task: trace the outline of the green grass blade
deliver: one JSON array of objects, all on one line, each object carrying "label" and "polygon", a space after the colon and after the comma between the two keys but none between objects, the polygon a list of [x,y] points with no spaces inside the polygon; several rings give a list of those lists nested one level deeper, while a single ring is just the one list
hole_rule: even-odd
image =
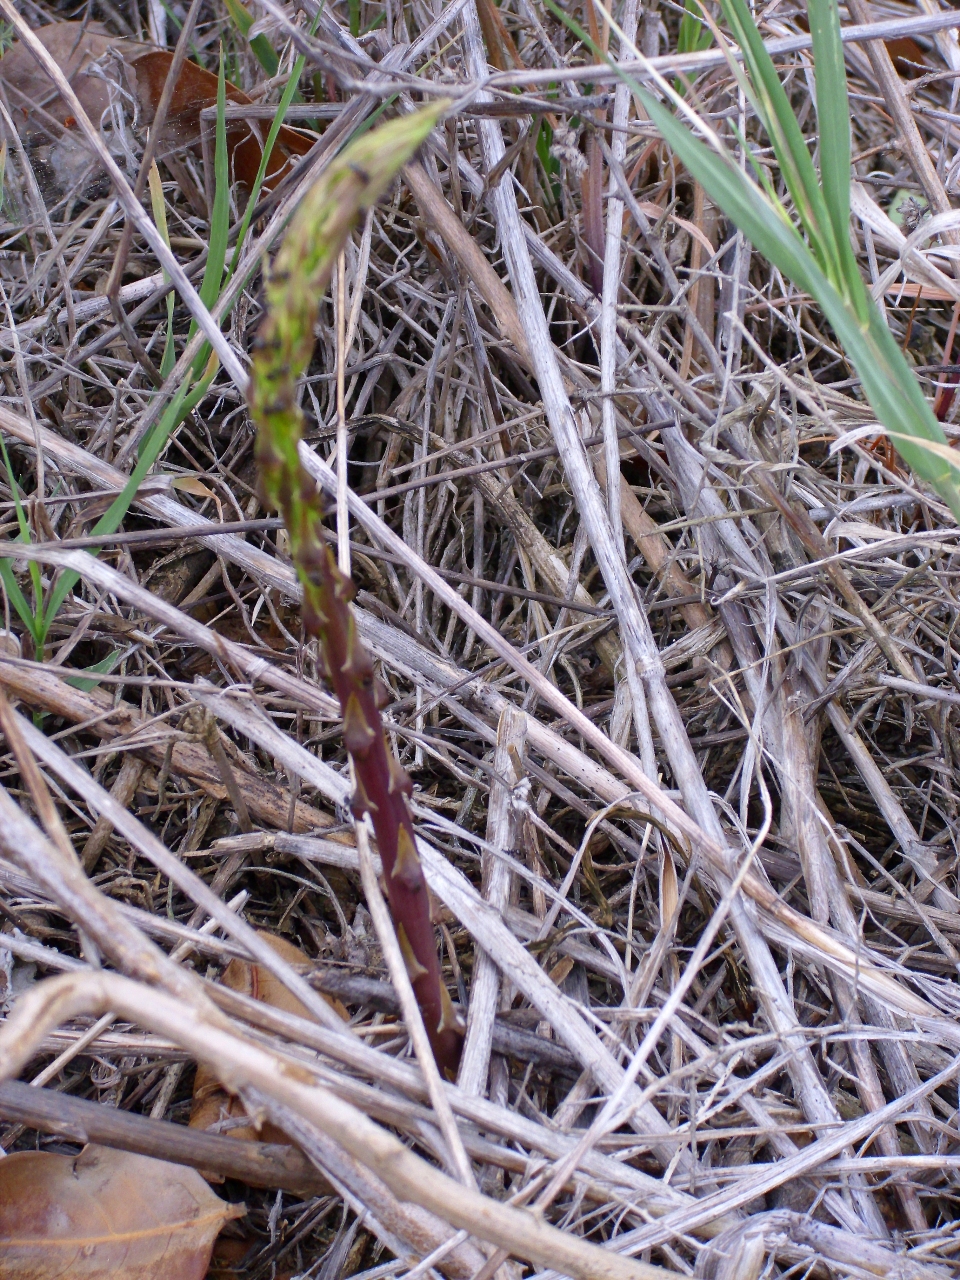
[{"label": "green grass blade", "polygon": [[743,53],[750,80],[749,96],[772,142],[785,181],[814,253],[823,268],[832,279],[840,279],[840,257],[836,247],[834,229],[807,145],[771,58],[765,47],[744,0],[720,0],[723,11],[732,32]]},{"label": "green grass blade", "polygon": [[[165,202],[158,166],[154,160],[148,173],[148,182],[154,221],[165,243],[170,247],[170,241],[166,217]],[[164,349],[160,369],[161,375],[164,379],[170,375],[176,361],[173,330],[175,302],[174,296],[172,292],[167,295],[166,303],[167,313],[167,328]],[[163,281],[169,284],[169,276],[163,271]]]},{"label": "green grass blade", "polygon": [[[720,0],[725,15],[740,45],[751,76],[749,82],[729,51],[708,14],[704,12],[719,38],[733,73],[743,87],[771,138],[782,170],[802,223],[814,244],[814,252],[830,275],[840,271],[833,249],[832,228],[810,155],[776,71],[743,0]],[[599,59],[607,64],[631,89],[663,130],[669,130],[672,122],[681,131],[665,138],[680,152],[683,139],[694,137],[674,119],[672,114],[608,56],[555,0],[545,0],[546,7],[567,26]],[[712,156],[736,169],[729,157],[710,152]],[[730,192],[743,194],[743,188],[733,187]],[[718,182],[724,180],[719,170],[715,170]],[[757,191],[747,182],[747,191]],[[779,234],[771,226],[769,234]]]},{"label": "green grass blade", "polygon": [[[91,531],[91,536],[112,534],[118,529],[144,480],[165,446],[170,435],[206,394],[217,368],[216,360],[211,360],[213,367],[193,390],[186,379],[153,431],[146,438],[136,465],[123,489]],[[69,570],[60,575],[47,606],[44,634],[68,595],[81,577],[76,571]],[[91,555],[97,556],[102,548],[94,547],[89,549]]]},{"label": "green grass blade", "polygon": [[218,76],[215,157],[215,185],[214,204],[211,216],[208,256],[199,296],[208,308],[213,309],[219,296],[223,277],[229,233],[229,202],[230,182],[225,115],[226,105],[224,60],[222,48]]},{"label": "green grass blade", "polygon": [[809,0],[808,15],[814,54],[821,172],[823,191],[837,238],[849,239],[851,146],[848,92],[838,11],[834,0]]},{"label": "green grass blade", "polygon": [[[226,106],[226,81],[223,49],[221,45],[216,108],[216,132],[214,170],[215,184],[213,208],[211,212],[208,251],[199,297],[210,311],[214,308],[219,297],[223,282],[230,228],[230,178],[225,116]],[[200,377],[208,362],[210,347],[205,343],[200,349],[193,363],[191,374],[195,379]],[[196,332],[196,321],[191,321],[187,340]],[[141,450],[146,446],[147,436],[141,443]]]},{"label": "green grass blade", "polygon": [[225,0],[225,4],[230,17],[241,34],[248,42],[253,53],[268,76],[273,77],[278,74],[280,63],[279,57],[264,35],[255,36],[251,41],[249,32],[253,25],[254,20],[240,0]]},{"label": "green grass blade", "polygon": [[75,675],[66,677],[66,683],[77,689],[88,692],[102,682],[95,675],[110,674],[121,658],[121,651],[117,648],[105,658],[90,666],[81,670],[85,672],[94,673],[92,678],[82,675]]},{"label": "green grass blade", "polygon": [[[271,154],[291,102],[298,97],[298,87],[306,60],[304,55],[300,55],[296,60],[289,79],[282,95],[266,138],[257,175],[250,193],[238,233],[235,248],[225,280],[230,281],[237,267],[244,242],[266,173]],[[310,35],[314,33],[320,17],[318,12],[309,29]]]},{"label": "green grass blade", "polygon": [[[216,106],[215,179],[214,205],[211,214],[208,254],[199,296],[209,310],[213,310],[219,297],[223,283],[229,237],[230,211],[230,179],[225,117],[226,105],[226,82],[223,50],[221,46]],[[203,377],[210,355],[210,344],[204,343],[194,360],[186,385]],[[141,439],[138,451],[141,458],[150,453],[152,437],[160,431],[160,422]],[[196,332],[196,321],[191,321],[187,340]]]},{"label": "green grass blade", "polygon": [[386,9],[382,8],[380,12],[371,20],[361,33],[361,38],[369,34],[376,29],[386,21]]},{"label": "green grass blade", "polygon": [[[897,450],[915,473],[927,481],[950,506],[955,516],[960,520],[960,453],[952,449],[903,352],[873,300],[867,297],[866,304],[870,312],[867,332],[848,309],[849,322],[844,331],[831,319],[860,376],[864,392],[878,418],[895,440]],[[862,335],[862,347],[855,349],[856,335]]]},{"label": "green grass blade", "polygon": [[809,0],[808,14],[814,52],[821,176],[824,198],[833,229],[844,290],[863,321],[868,321],[867,294],[851,243],[850,232],[850,190],[851,144],[849,102],[837,0]]},{"label": "green grass blade", "polygon": [[817,264],[805,242],[782,210],[777,209],[760,190],[738,167],[730,157],[718,154],[701,142],[643,87],[634,82],[634,89],[647,113],[693,177],[698,180],[710,196],[749,238],[754,245],[807,292],[812,292]]},{"label": "green grass blade", "polygon": [[0,447],[13,500],[19,531],[18,540],[27,543],[31,542],[29,524],[20,497],[19,485],[16,480],[5,442],[0,435]]},{"label": "green grass blade", "polygon": [[902,457],[918,476],[930,483],[960,520],[960,454],[948,448],[946,438],[905,357],[873,301],[866,298],[867,315],[865,324],[844,294],[825,273],[795,229],[730,159],[719,155],[699,140],[639,84],[633,86],[654,123],[691,173],[702,184],[710,197],[738,226],[761,253],[818,302],[861,379],[863,390],[879,421],[889,430]]},{"label": "green grass blade", "polygon": [[[199,296],[209,310],[213,310],[219,297],[223,283],[229,237],[230,207],[230,179],[225,117],[226,105],[226,80],[222,47],[218,78],[215,156],[215,185],[214,204],[211,216],[208,254]],[[194,360],[186,386],[204,377],[210,354],[209,344],[204,343]],[[159,444],[163,445],[174,427],[170,427],[164,435],[159,422],[141,440],[138,451],[140,459],[151,454],[154,436],[160,436]],[[188,333],[188,342],[196,330],[196,323],[192,321]],[[108,530],[94,530],[115,532],[115,527]],[[153,452],[151,457],[155,460],[157,453]],[[169,407],[164,418],[169,416]]]},{"label": "green grass blade", "polygon": [[[204,343],[189,375],[153,429],[141,441],[137,464],[123,489],[91,531],[91,536],[112,534],[118,529],[144,480],[165,446],[170,436],[205,397],[218,369],[218,363]],[[217,107],[216,192],[211,226],[210,249],[200,295],[209,306],[214,306],[222,286],[229,228],[229,174],[226,144],[224,64],[221,56]],[[261,183],[270,150],[283,122],[283,116],[296,90],[304,59],[300,58],[282,99],[268,137],[257,180]],[[73,571],[66,571],[58,579],[47,608],[47,628],[80,577]],[[239,249],[231,263],[230,274],[235,270],[239,255]],[[255,202],[255,192],[247,205],[251,213]],[[91,548],[90,553],[96,556],[101,548]],[[249,222],[242,226],[244,234]],[[19,592],[15,579],[13,587]]]},{"label": "green grass blade", "polygon": [[[27,626],[36,644],[42,627],[43,610],[39,605],[36,611],[29,604],[14,576],[9,562],[4,562],[5,573],[2,578],[12,604]],[[0,435],[0,449],[13,499],[18,528],[17,541],[28,545],[32,540],[30,528],[20,496],[19,486],[16,480],[5,442]],[[42,601],[42,579],[39,565],[31,561],[29,570],[36,600]]]},{"label": "green grass blade", "polygon": [[11,553],[5,551],[4,558],[0,560],[0,576],[9,601],[24,624],[34,641],[35,647],[39,647],[36,623],[33,611],[16,580],[10,559],[5,557]]},{"label": "green grass blade", "polygon": [[[735,164],[718,137],[703,126],[711,145],[703,143],[658,100],[593,44],[588,35],[552,0],[543,0],[547,7],[596,53],[632,91],[674,151],[712,199],[767,258],[804,291],[815,297],[859,376],[864,394],[908,465],[940,494],[960,521],[960,453],[951,448],[904,355],[865,288],[850,247],[849,227],[829,217],[821,188],[809,193],[824,211],[817,257],[800,235],[777,200],[757,188]],[[776,72],[743,0],[720,0],[737,33],[752,75],[755,70],[765,86],[765,104],[777,103],[770,116],[774,129],[783,124],[782,138],[799,134],[805,159],[792,143],[787,149],[806,173],[805,185],[817,179],[795,118],[791,129],[785,120],[790,105],[778,81],[775,88]],[[840,43],[836,25],[829,13],[818,12],[817,39],[828,59],[825,86],[832,108],[847,118],[848,104],[840,99],[842,50],[829,48],[830,41]],[[837,175],[833,185],[834,213],[839,215],[849,197],[849,159],[846,176]],[[842,160],[842,138],[831,138],[835,159]],[[611,16],[603,8],[604,15],[623,38]]]},{"label": "green grass blade", "polygon": [[265,35],[259,34],[249,41],[251,49],[254,53],[263,68],[271,77],[277,75],[279,70],[279,58]]},{"label": "green grass blade", "polygon": [[[697,0],[686,0],[678,34],[677,53],[699,52],[709,47],[712,37],[710,27],[700,20]],[[692,81],[686,74],[680,73],[673,83],[678,93],[685,94],[689,89]]]},{"label": "green grass blade", "polygon": [[697,0],[686,0],[678,34],[677,53],[698,52],[704,50],[709,47],[712,37],[710,29],[699,18]]},{"label": "green grass blade", "polygon": [[[592,48],[632,91],[694,178],[765,256],[804,291],[815,297],[859,376],[864,394],[907,464],[939,493],[960,521],[960,452],[951,448],[904,355],[862,282],[850,243],[849,228],[839,215],[849,216],[849,158],[836,123],[830,142],[835,163],[847,162],[846,174],[833,175],[833,217],[824,225],[834,252],[828,257],[821,242],[819,262],[777,202],[757,188],[734,163],[719,138],[705,129],[713,145],[707,146],[632,77],[594,46],[589,38],[553,0],[544,0],[546,6]],[[848,112],[838,28],[834,0],[815,0],[813,5],[834,6],[833,14],[817,7],[817,44],[827,61],[821,75],[831,110],[847,121]],[[784,92],[775,89],[768,75],[773,66],[743,0],[721,0],[725,13],[737,16],[738,36],[749,66],[767,79],[767,102],[780,102],[774,117],[790,108]]]}]

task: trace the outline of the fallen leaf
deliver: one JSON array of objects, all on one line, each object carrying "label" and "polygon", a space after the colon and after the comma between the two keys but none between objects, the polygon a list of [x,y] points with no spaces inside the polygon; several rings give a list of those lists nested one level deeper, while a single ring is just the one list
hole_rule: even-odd
[{"label": "fallen leaf", "polygon": [[172,482],[172,488],[179,492],[185,492],[197,497],[208,498],[216,501],[216,495],[204,483],[194,476],[176,476]]},{"label": "fallen leaf", "polygon": [[923,74],[921,68],[930,65],[924,52],[912,38],[906,36],[884,41],[885,46],[892,60],[897,71],[902,75],[913,77]]},{"label": "fallen leaf", "polygon": [[[78,129],[74,113],[28,49],[17,42],[0,59],[0,93],[22,142],[28,149],[42,190],[50,198],[99,178],[103,168]],[[147,46],[117,39],[97,23],[55,23],[36,28],[36,35],[63,72],[89,118],[102,129],[106,143],[119,158],[126,143],[121,137],[125,110],[134,100],[126,81],[129,75],[125,58],[147,50]]]},{"label": "fallen leaf", "polygon": [[196,1170],[137,1155],[88,1144],[78,1157],[42,1152],[18,1152],[0,1161],[0,1275],[6,1280],[41,1280],[64,1276],[74,1280],[200,1280],[206,1273],[215,1239],[226,1221],[244,1215],[245,1208],[219,1200]]},{"label": "fallen leaf", "polygon": [[[94,124],[100,125],[117,97],[121,77],[111,74],[107,64],[115,51],[126,61],[148,51],[148,46],[113,36],[101,24],[62,22],[39,27],[34,32],[70,83],[84,110]],[[39,135],[56,142],[64,130],[77,128],[70,109],[29,50],[18,41],[0,59],[0,88],[9,112],[25,143]]]},{"label": "fallen leaf", "polygon": [[[36,34],[66,76],[93,124],[105,128],[108,144],[125,118],[128,126],[136,104],[138,128],[151,125],[174,54],[111,34],[97,23],[60,22],[37,28]],[[48,163],[61,188],[66,188],[86,168],[100,168],[81,137],[70,108],[27,48],[16,42],[0,60],[0,91],[23,142],[50,149],[40,157]],[[217,76],[188,59],[181,70],[160,139],[159,160],[168,157],[174,170],[177,153],[187,148],[200,152],[202,110],[217,105]],[[235,179],[250,189],[256,178],[270,121],[229,121],[226,140]],[[312,137],[282,125],[268,162],[264,186],[268,192],[313,145]],[[250,104],[250,97],[228,81],[225,95],[230,104]]]},{"label": "fallen leaf", "polygon": [[[190,1127],[216,1131],[239,1139],[272,1143],[289,1143],[290,1139],[277,1127],[267,1122],[256,1125],[248,1116],[240,1099],[226,1091],[214,1073],[201,1064],[196,1073],[193,1094],[193,1105],[189,1122]],[[265,1003],[279,1010],[307,1019],[313,1017],[302,1003],[271,973],[260,965],[234,959],[227,965],[220,982],[229,989]],[[295,966],[309,963],[309,957],[300,948],[280,937],[261,930],[260,935],[282,959]],[[325,996],[326,1000],[346,1022],[350,1016],[342,1003]]]},{"label": "fallen leaf", "polygon": [[[242,993],[282,1011],[307,1019],[311,1018],[309,1011],[274,975],[260,965],[232,959],[224,971],[220,982],[229,989]],[[281,937],[262,931],[260,935],[281,958],[294,966],[309,965],[310,959],[301,948]],[[338,1001],[325,996],[325,1000],[347,1021],[349,1015],[343,1005]]]},{"label": "fallen leaf", "polygon": [[[217,76],[189,60],[181,71],[161,139],[161,159],[163,147],[174,150],[189,147],[198,149],[201,136],[201,111],[217,104]],[[262,155],[262,144],[270,128],[270,120],[227,122],[227,144],[235,178],[249,189],[255,181]],[[146,123],[150,123],[160,98],[173,55],[165,49],[136,54],[130,61],[135,73],[137,93]],[[297,157],[305,155],[314,144],[311,138],[286,126],[281,126],[267,165],[264,187],[269,190],[283,177]],[[242,90],[227,81],[225,90],[228,103],[248,104],[252,101]]]}]

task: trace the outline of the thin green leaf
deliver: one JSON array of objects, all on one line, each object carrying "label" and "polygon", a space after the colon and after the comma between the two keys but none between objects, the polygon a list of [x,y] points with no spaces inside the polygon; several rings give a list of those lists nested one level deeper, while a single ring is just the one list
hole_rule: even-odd
[{"label": "thin green leaf", "polygon": [[849,102],[838,11],[834,0],[809,0],[808,16],[814,52],[821,176],[824,194],[837,237],[849,239],[850,193],[850,162],[851,156]]},{"label": "thin green leaf", "polygon": [[38,641],[36,619],[33,611],[16,580],[11,562],[7,556],[14,554],[4,547],[2,553],[4,558],[0,560],[0,576],[9,601],[33,638],[35,646],[38,646]]},{"label": "thin green leaf", "polygon": [[0,434],[0,447],[6,471],[8,483],[12,493],[16,517],[19,530],[18,540],[27,544],[31,541],[29,524],[20,497],[19,485],[16,480],[5,442]]},{"label": "thin green leaf", "polygon": [[230,208],[229,203],[230,182],[225,113],[226,109],[224,54],[221,48],[218,78],[216,114],[215,173],[215,186],[214,203],[211,217],[208,256],[199,293],[201,299],[208,308],[212,308],[218,299],[222,283],[229,233]]},{"label": "thin green leaf", "polygon": [[[144,480],[175,430],[204,398],[219,366],[208,345],[204,343],[187,376],[161,418],[140,442],[137,464],[123,489],[91,531],[92,535],[109,535],[118,529]],[[217,99],[215,170],[216,189],[210,228],[210,245],[200,296],[209,308],[214,306],[222,288],[229,231],[229,197],[230,181],[226,134],[225,67],[221,49]],[[79,580],[79,575],[71,570],[60,575],[47,607],[44,634],[64,601]],[[283,119],[279,112],[272,132],[274,139]],[[91,554],[96,556],[101,548],[91,548]]]},{"label": "thin green leaf", "polygon": [[849,102],[838,9],[835,0],[810,0],[808,14],[814,52],[821,177],[824,198],[833,228],[841,275],[847,295],[862,319],[867,321],[866,292],[850,239],[850,184],[851,150]]},{"label": "thin green leaf", "polygon": [[[686,0],[678,34],[677,53],[699,52],[708,48],[713,37],[709,26],[700,19],[698,0]],[[680,73],[673,83],[679,93],[684,94],[688,91],[692,83],[691,79],[684,73]]]},{"label": "thin green leaf", "polygon": [[[83,671],[100,675],[108,674],[114,669],[121,657],[121,651],[117,649],[103,659],[92,665],[82,669]],[[87,692],[91,690],[101,683],[99,679],[78,675],[66,676],[66,683],[77,689]]]},{"label": "thin green leaf", "polygon": [[234,23],[242,35],[248,42],[264,71],[271,77],[278,75],[280,63],[279,57],[264,35],[255,36],[251,41],[249,32],[253,25],[253,17],[239,0],[225,0],[227,10]]},{"label": "thin green leaf", "polygon": [[382,8],[380,12],[370,21],[361,33],[361,38],[369,34],[381,25],[385,24],[386,18],[386,9]]},{"label": "thin green leaf", "polygon": [[698,180],[711,197],[734,221],[754,245],[807,292],[813,292],[815,260],[796,228],[783,217],[758,188],[737,166],[729,156],[721,156],[701,142],[643,87],[635,82],[633,86],[645,110],[694,178]]},{"label": "thin green leaf", "polygon": [[[148,182],[154,221],[165,243],[170,249],[170,242],[166,217],[165,201],[158,166],[154,160],[148,173]],[[171,291],[166,298],[167,316],[167,328],[164,349],[160,368],[161,376],[165,379],[173,369],[176,360],[173,331],[175,302],[174,296]],[[169,284],[169,276],[163,271],[163,281]]]},{"label": "thin green leaf", "polygon": [[[298,95],[298,87],[306,59],[304,55],[300,55],[296,61],[279,103],[265,142],[258,171],[248,199],[237,237],[234,252],[226,277],[225,283],[231,279],[239,261],[242,248],[266,173],[270,157],[290,104]],[[319,11],[309,29],[309,34],[313,34],[319,22]]]},{"label": "thin green leaf", "polygon": [[265,35],[259,34],[249,41],[251,49],[264,70],[271,76],[278,74],[279,68],[279,58]]},{"label": "thin green leaf", "polygon": [[[217,368],[217,362],[213,358],[210,363],[213,367],[191,391],[186,379],[152,432],[146,437],[136,465],[123,489],[91,531],[92,536],[111,534],[118,529],[144,480],[165,446],[171,434],[206,394]],[[47,629],[70,592],[79,580],[80,575],[71,569],[61,574],[51,595],[46,614]],[[90,548],[90,554],[96,557],[102,548]]]},{"label": "thin green leaf", "polygon": [[[765,92],[759,97],[730,52],[726,42],[705,8],[704,15],[725,53],[732,71],[749,96],[774,143],[781,166],[791,170],[785,177],[804,225],[825,230],[828,243],[832,243],[831,227],[811,159],[771,60],[754,25],[752,45],[742,51],[749,66],[755,63]],[[604,61],[635,94],[661,129],[666,139],[679,153],[685,139],[693,137],[664,106],[608,56],[569,14],[553,0],[544,0],[547,6],[600,60]],[[741,0],[721,0],[725,14],[735,31],[745,24],[741,45],[748,39],[752,20]],[[744,178],[716,139],[721,151],[708,153]],[[799,146],[783,142],[790,129],[787,116],[799,141]],[[674,125],[680,131],[668,137],[666,130],[672,130]],[[693,167],[697,159],[691,157],[690,170],[699,178]],[[716,180],[723,181],[719,170],[715,168]],[[812,212],[815,206],[819,211],[819,222]],[[747,191],[757,192],[748,182]],[[804,243],[795,232],[798,244]]]},{"label": "thin green leaf", "polygon": [[[828,261],[820,244],[820,262],[776,204],[759,190],[734,163],[717,137],[709,148],[654,97],[607,56],[604,61],[633,92],[690,173],[762,253],[801,288],[817,300],[860,377],[862,388],[878,419],[898,442],[898,449],[909,466],[939,493],[960,520],[960,453],[952,450],[904,355],[865,288],[854,260],[852,272],[842,248],[849,247],[849,230],[845,224],[838,242],[833,221],[824,224],[835,253],[831,255],[835,274],[824,269]],[[772,65],[751,17],[740,0],[722,0],[725,12],[739,5],[742,47],[751,45],[758,69]],[[840,41],[835,21],[823,20],[817,42]],[[544,0],[550,10],[591,43],[553,0]],[[826,94],[838,94],[839,78],[836,65],[826,73],[834,78]],[[834,183],[838,213],[843,193],[842,179]],[[829,58],[842,59],[842,51],[826,50]],[[790,105],[780,88],[781,109]],[[771,83],[767,99],[777,100]]]},{"label": "thin green leaf", "polygon": [[860,376],[863,390],[877,417],[900,440],[898,447],[906,463],[938,492],[960,519],[960,452],[955,465],[911,442],[926,440],[946,446],[946,438],[920,388],[909,365],[874,303],[867,299],[868,319],[865,325],[845,297],[823,271],[796,230],[786,224],[764,195],[729,158],[721,157],[697,139],[663,105],[638,84],[636,88],[644,107],[671,147],[711,197],[769,260],[806,292],[815,297]]},{"label": "thin green leaf", "polygon": [[[216,113],[216,133],[214,171],[215,183],[214,201],[210,221],[208,253],[199,294],[201,300],[211,311],[218,300],[222,288],[229,236],[230,216],[230,179],[225,116],[226,108],[224,51],[221,45],[218,78]],[[191,372],[194,378],[199,378],[206,366],[210,355],[210,347],[205,342],[194,359]],[[187,341],[196,331],[196,321],[191,321]],[[140,445],[141,451],[147,444],[146,436]]]},{"label": "thin green leaf", "polygon": [[840,256],[836,247],[833,226],[807,145],[771,58],[765,47],[752,17],[743,0],[719,0],[733,35],[742,51],[750,79],[750,98],[772,142],[786,184],[817,259],[832,279],[840,279]]},{"label": "thin green leaf", "polygon": [[[40,568],[35,562],[30,562],[29,568],[35,599],[38,603],[36,610],[31,608],[15,579],[8,563],[9,576],[4,574],[4,582],[7,587],[10,599],[17,611],[28,627],[35,642],[42,625],[42,578]],[[19,531],[17,541],[26,544],[32,542],[29,523],[20,496],[19,486],[16,480],[5,442],[0,435],[0,446],[9,485],[12,494]]]},{"label": "thin green leaf", "polygon": [[[211,218],[208,254],[199,296],[210,310],[214,307],[219,297],[223,282],[229,235],[230,207],[229,203],[230,181],[225,118],[226,104],[225,86],[226,82],[223,50],[221,46],[218,80],[215,157],[215,196]],[[181,418],[164,430],[163,423],[167,421],[174,405],[182,405],[190,386],[205,377],[210,357],[210,344],[204,343],[194,360],[181,392],[168,408],[163,419],[144,436],[137,449],[140,461],[148,457],[154,461],[169,435],[192,408],[185,409]],[[99,525],[93,532],[114,532],[117,526],[101,529]],[[192,321],[188,333],[188,340],[196,330],[196,323]],[[205,391],[213,375],[203,385]],[[121,501],[117,499],[110,511]]]},{"label": "thin green leaf", "polygon": [[712,34],[709,28],[700,18],[698,0],[686,0],[678,34],[677,47],[677,53],[698,52],[709,47],[712,38]]}]

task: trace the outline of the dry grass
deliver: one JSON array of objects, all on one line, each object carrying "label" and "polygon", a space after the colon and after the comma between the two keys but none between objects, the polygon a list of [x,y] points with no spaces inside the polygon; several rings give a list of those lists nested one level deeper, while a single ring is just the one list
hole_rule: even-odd
[{"label": "dry grass", "polygon": [[[104,180],[65,185],[46,147],[8,148],[0,259],[5,311],[0,424],[32,532],[14,573],[29,595],[31,559],[48,583],[69,563],[83,572],[37,654],[10,604],[0,682],[24,720],[5,710],[4,788],[34,825],[0,829],[1,960],[16,992],[53,972],[104,964],[167,989],[243,1045],[301,1059],[320,1084],[399,1134],[410,1149],[494,1199],[536,1203],[565,1232],[686,1275],[951,1276],[956,1250],[959,907],[957,870],[960,565],[953,517],[899,468],[821,316],[733,231],[540,0],[469,0],[448,23],[432,3],[327,3],[314,37],[307,17],[265,1],[260,23],[287,73],[298,48],[309,55],[302,87],[321,135],[441,91],[458,99],[454,114],[346,248],[339,345],[336,285],[325,300],[303,401],[316,454],[334,462],[341,371],[352,491],[382,523],[350,517],[357,618],[391,697],[385,715],[414,796],[448,991],[470,1014],[465,1064],[438,1115],[413,1057],[361,884],[339,720],[302,637],[296,585],[277,523],[260,503],[243,391],[221,372],[96,560],[76,552],[136,461],[138,440],[176,391],[182,370],[156,387],[139,352],[160,366],[168,317],[155,258],[135,234],[126,264],[123,324],[99,303],[123,233],[123,214]],[[955,191],[960,57],[954,33],[923,34],[925,7],[883,1],[866,18],[898,21],[896,90],[862,43],[848,43],[859,259],[952,439],[958,434],[956,228],[949,220],[898,263],[897,209],[908,233]],[[401,1275],[446,1237],[436,1216],[426,1225],[307,1111],[234,1063],[245,1097],[288,1131],[335,1186],[307,1196],[227,1180],[220,1194],[248,1202],[231,1275]],[[81,1015],[28,1046],[22,1077],[124,1111],[182,1123],[190,1116],[195,1040],[158,1029],[146,995],[143,1016],[98,1027]],[[214,900],[308,953],[307,981],[344,1002],[354,1037],[299,983],[322,1026],[260,1011],[201,985],[252,944]],[[229,78],[266,104],[280,98],[219,4],[203,0],[190,52],[214,71],[223,40]],[[705,54],[691,95],[716,126],[766,146],[725,65]],[[196,280],[210,229],[160,160],[174,255]],[[244,363],[262,314],[255,271],[223,328]],[[680,13],[667,4],[641,12],[637,42],[650,55],[675,50]],[[246,254],[272,253],[297,193],[290,184],[255,220]],[[812,124],[804,51],[777,56],[802,125]],[[2,1147],[74,1150],[65,1134],[39,1135],[26,1118],[0,1134]],[[901,93],[934,163],[919,178],[890,94]],[[434,1265],[449,1276],[471,1276],[484,1259],[469,1236]],[[147,14],[95,0],[89,16],[128,36]],[[764,38],[804,35],[802,5],[772,11]],[[0,471],[5,535],[18,535],[12,491]],[[100,815],[105,790],[129,813],[122,831]],[[22,3],[31,24],[80,14]],[[179,356],[191,322],[178,297],[173,324]],[[133,128],[127,170],[133,183],[144,138]],[[205,190],[202,158],[180,154],[198,189]],[[620,459],[620,495],[606,491],[615,447]],[[101,663],[95,687],[69,679]],[[622,235],[608,234],[626,188]]]}]

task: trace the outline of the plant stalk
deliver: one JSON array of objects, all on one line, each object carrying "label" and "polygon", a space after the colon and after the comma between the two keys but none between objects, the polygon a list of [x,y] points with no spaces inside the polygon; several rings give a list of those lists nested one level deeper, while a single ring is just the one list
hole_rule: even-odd
[{"label": "plant stalk", "polygon": [[314,482],[301,465],[296,451],[303,432],[303,416],[297,401],[297,381],[310,362],[320,302],[338,254],[361,211],[375,202],[433,128],[446,104],[442,103],[390,122],[354,141],[308,192],[295,215],[266,284],[267,313],[255,343],[249,394],[250,411],[258,427],[257,454],[263,498],[284,517],[293,560],[304,591],[303,616],[305,631],[319,641],[325,673],[342,709],[344,742],[352,763],[355,786],[351,809],[359,820],[370,817],[384,868],[385,887],[402,952],[439,1068],[454,1079],[463,1040],[460,1027],[441,975],[426,883],[420,864],[408,801],[413,783],[387,744],[379,707],[384,689],[375,676],[373,661],[361,642],[350,604],[356,592],[352,580],[341,571],[324,537],[325,506]]}]

